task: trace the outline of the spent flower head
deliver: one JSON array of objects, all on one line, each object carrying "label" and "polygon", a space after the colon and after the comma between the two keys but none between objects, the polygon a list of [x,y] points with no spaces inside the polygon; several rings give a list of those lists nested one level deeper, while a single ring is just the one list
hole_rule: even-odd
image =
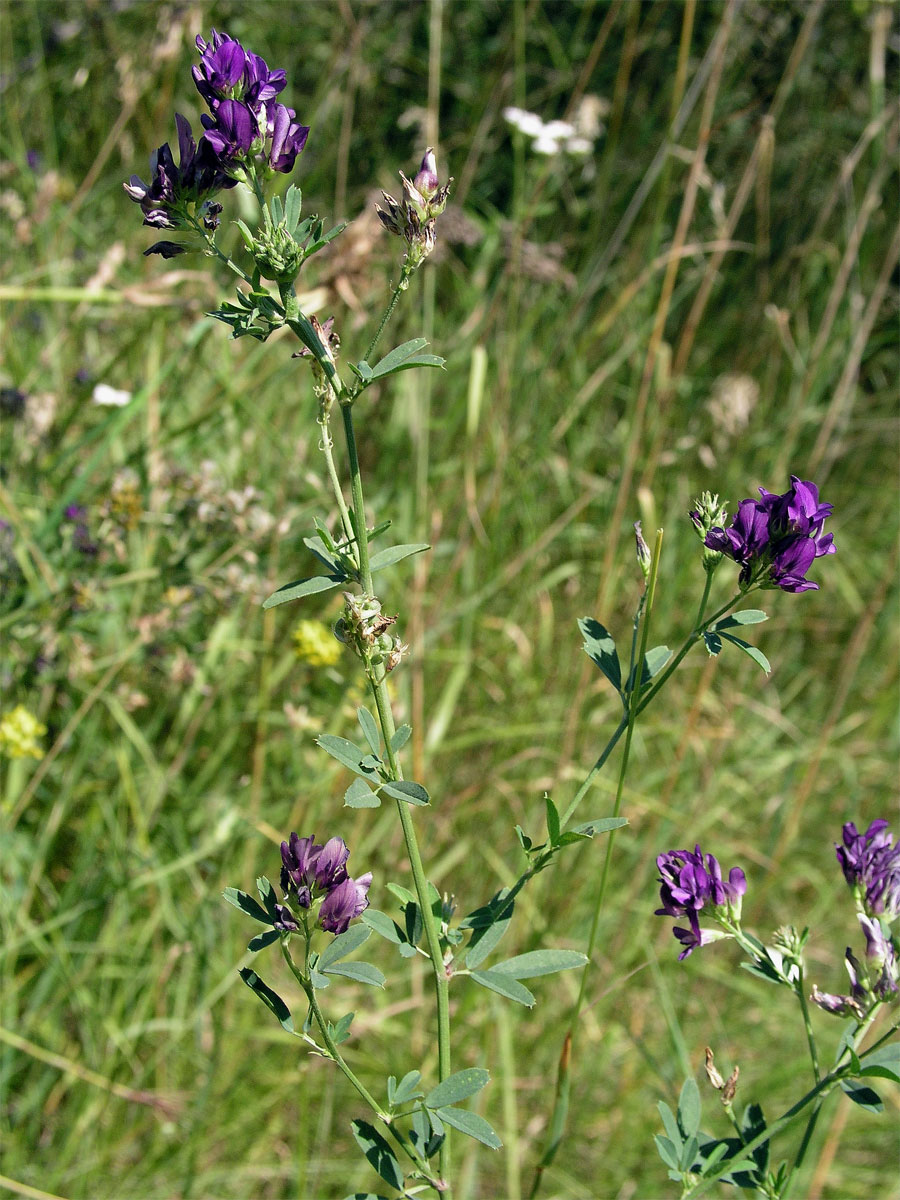
[{"label": "spent flower head", "polygon": [[880,916],[890,924],[900,913],[900,844],[895,845],[886,819],[875,819],[864,833],[859,833],[854,822],[845,823],[842,829],[843,845],[835,846],[836,856],[859,907],[868,916]]},{"label": "spent flower head", "polygon": [[[732,559],[740,565],[740,583],[745,589],[755,584],[765,587],[777,587],[795,593],[818,589],[818,584],[806,579],[806,573],[816,558],[836,552],[832,534],[822,534],[824,522],[830,516],[833,506],[819,501],[817,485],[792,475],[790,488],[783,494],[770,493],[764,488],[759,488],[760,500],[744,499],[739,504],[731,525],[725,529],[724,522],[713,525],[704,535],[704,544],[708,549]],[[698,530],[702,532],[703,517],[699,510],[691,515]]]},{"label": "spent flower head", "polygon": [[746,890],[746,877],[739,867],[732,868],[726,881],[717,860],[711,853],[704,856],[698,844],[694,851],[674,850],[658,856],[661,907],[655,914],[688,918],[689,928],[674,928],[674,936],[685,946],[678,958],[683,960],[697,947],[729,935],[699,927],[699,913],[708,909],[713,919],[729,927],[740,922],[742,897]]}]

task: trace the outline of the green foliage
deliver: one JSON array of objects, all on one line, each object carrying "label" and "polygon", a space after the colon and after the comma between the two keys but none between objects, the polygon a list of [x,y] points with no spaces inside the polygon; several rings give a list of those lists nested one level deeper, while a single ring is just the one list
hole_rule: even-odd
[{"label": "green foliage", "polygon": [[[696,109],[654,180],[647,172],[669,129],[684,5],[620,5],[600,46],[608,5],[538,3],[519,26],[513,5],[443,5],[440,159],[459,182],[450,232],[397,309],[394,341],[419,333],[424,300],[445,371],[405,371],[370,385],[359,398],[372,510],[395,515],[398,541],[435,550],[385,583],[386,612],[421,616],[426,643],[413,662],[426,699],[424,724],[405,668],[390,680],[418,728],[411,746],[437,802],[424,816],[435,881],[469,912],[516,875],[509,828],[541,829],[549,790],[560,813],[622,707],[597,669],[581,684],[576,618],[594,611],[615,631],[624,663],[639,578],[628,544],[636,515],[667,532],[652,636],[673,646],[695,617],[700,546],[684,514],[706,486],[735,502],[823,464],[839,522],[838,553],[813,567],[820,593],[766,596],[771,622],[753,635],[772,667],[766,679],[743,654],[689,656],[670,692],[645,714],[623,809],[634,820],[615,850],[608,912],[569,1116],[574,1154],[547,1172],[553,1195],[665,1194],[665,1168],[649,1154],[659,1094],[675,1095],[685,1073],[671,1065],[673,1043],[692,1059],[708,1038],[746,1047],[741,1087],[766,1079],[768,1114],[790,1100],[808,1066],[778,988],[761,990],[721,945],[675,962],[669,931],[655,925],[654,855],[715,831],[716,854],[747,869],[757,928],[776,928],[795,902],[816,930],[821,976],[839,980],[844,945],[858,933],[831,853],[841,820],[879,816],[873,797],[893,794],[896,696],[895,505],[896,310],[890,292],[868,313],[891,249],[895,149],[869,86],[870,8],[825,4],[776,125],[767,169],[754,174],[723,258],[720,204],[733,205],[809,5],[754,1],[740,6],[724,65],[704,170],[642,421],[637,405],[659,298],[699,129]],[[345,835],[360,868],[374,870],[373,905],[392,907],[385,879],[407,880],[388,813],[339,809],[345,779],[328,775],[315,733],[354,738],[362,694],[352,662],[314,671],[294,660],[290,633],[299,614],[333,624],[348,571],[320,537],[317,568],[301,535],[334,517],[322,486],[314,399],[285,334],[268,335],[280,316],[205,259],[147,260],[139,253],[154,237],[120,187],[173,132],[173,106],[197,124],[192,37],[216,24],[288,71],[290,102],[313,131],[294,175],[311,207],[335,221],[365,213],[368,193],[414,167],[423,140],[406,119],[427,103],[428,11],[418,4],[304,4],[301,37],[285,36],[285,5],[267,0],[196,7],[45,2],[0,10],[4,65],[4,386],[27,394],[24,415],[0,418],[2,621],[4,704],[27,703],[49,728],[44,762],[2,763],[2,1055],[4,1174],[26,1188],[77,1198],[341,1196],[377,1185],[340,1116],[357,1098],[339,1076],[311,1121],[308,1098],[324,1073],[285,1067],[299,1045],[238,987],[234,967],[253,928],[218,900],[225,884],[278,868],[277,840],[290,832]],[[319,315],[335,314],[346,365],[362,356],[398,264],[396,239],[369,237],[362,221],[302,268],[297,290],[327,288]],[[582,840],[530,885],[501,944],[514,957],[588,924],[599,849]],[[849,1104],[823,1200],[867,1200],[892,1188],[895,1138],[889,1121]],[[591,157],[537,156],[501,115],[521,95],[548,120],[566,113],[586,66],[584,93],[613,103]],[[487,1063],[521,1103],[553,1076],[568,1003],[543,1004],[533,1013],[501,1003],[514,1037],[510,1061]],[[454,995],[461,1064],[497,1045],[494,999],[461,979]],[[389,1036],[399,994],[331,978],[331,1018],[366,1000],[366,1037]],[[455,1139],[483,1195],[506,1194],[506,1158]],[[342,577],[292,606],[258,607],[277,584],[316,572]],[[697,5],[687,85],[721,24],[722,4]],[[252,221],[237,189],[226,197],[221,245],[240,252],[239,218]],[[78,552],[63,511],[83,504],[98,555]],[[225,298],[253,334],[233,343],[207,312]],[[294,1008],[298,991],[270,947],[265,976]],[[357,1019],[347,1043],[369,1085],[375,1071]],[[91,402],[101,382],[133,393],[122,409]],[[612,812],[608,774],[584,802],[584,812]],[[612,1091],[618,1108],[614,1156],[601,1119]],[[403,939],[370,956],[405,971]],[[435,1124],[416,1114],[420,1144],[437,1153]],[[887,53],[884,95],[897,95],[897,54]],[[737,380],[756,385],[747,405],[728,401]],[[690,313],[709,270],[713,290],[704,311]],[[391,927],[416,932],[414,902]],[[554,980],[568,1002],[579,977]],[[415,1014],[426,1057],[433,1031]],[[823,1043],[834,1020],[812,1013]]]}]

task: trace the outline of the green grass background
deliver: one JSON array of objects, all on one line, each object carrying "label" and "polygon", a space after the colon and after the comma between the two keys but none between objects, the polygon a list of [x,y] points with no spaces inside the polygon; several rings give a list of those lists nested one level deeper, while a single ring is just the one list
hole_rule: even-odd
[{"label": "green grass background", "polygon": [[[316,516],[331,520],[308,373],[285,340],[234,343],[206,314],[232,285],[201,258],[143,259],[151,238],[120,186],[174,130],[173,108],[200,124],[191,39],[215,24],[288,72],[286,99],[313,130],[295,173],[308,213],[356,219],[438,135],[440,173],[456,180],[441,251],[413,283],[384,347],[426,331],[447,372],[409,372],[360,403],[358,428],[372,514],[393,517],[396,541],[430,540],[434,552],[384,574],[384,603],[415,652],[394,678],[398,711],[416,727],[408,762],[435,802],[415,816],[431,878],[468,912],[521,869],[512,826],[540,833],[546,788],[563,808],[617,720],[615,697],[581,653],[575,618],[596,615],[626,644],[639,587],[629,523],[666,528],[654,639],[675,645],[690,626],[703,581],[688,505],[706,487],[731,500],[812,477],[833,506],[837,554],[815,566],[820,592],[765,597],[772,620],[751,634],[773,663],[768,679],[747,659],[694,652],[638,730],[604,924],[579,1041],[568,1145],[547,1177],[546,1197],[648,1199],[676,1194],[652,1146],[659,1098],[671,1102],[710,1044],[722,1069],[741,1065],[740,1097],[780,1113],[810,1081],[801,1024],[786,997],[737,970],[738,952],[723,943],[678,964],[668,923],[655,918],[654,855],[695,841],[748,873],[745,922],[763,936],[785,921],[811,925],[810,981],[840,991],[844,946],[860,937],[831,846],[844,820],[896,814],[897,11],[872,3],[409,3],[7,3],[2,8],[3,385],[28,393],[25,416],[3,418],[4,709],[24,702],[48,725],[45,759],[3,763],[0,1108],[3,1186],[13,1195],[108,1199],[340,1197],[376,1183],[347,1132],[359,1105],[337,1072],[288,1039],[236,977],[250,931],[219,894],[278,869],[277,840],[291,830],[347,839],[355,869],[374,871],[373,903],[389,908],[385,881],[410,882],[394,814],[341,810],[346,776],[312,744],[316,731],[349,732],[362,681],[349,656],[324,672],[296,659],[290,633],[300,616],[334,620],[339,602],[326,596],[263,614],[260,599],[311,565],[301,542]],[[461,981],[453,988],[456,1066],[487,1065],[494,1077],[480,1108],[507,1143],[497,1154],[457,1136],[458,1198],[520,1196],[539,1152],[574,975],[537,980],[538,1007],[525,1013]],[[388,1070],[436,1069],[429,980],[379,944],[386,991],[342,988],[335,1012],[358,1011],[348,1056],[377,1093]],[[896,1194],[897,1092],[886,1085],[880,1118],[831,1099],[795,1196],[839,1200]],[[361,356],[397,268],[399,243],[377,233],[369,217],[300,280],[340,328],[346,357]],[[526,892],[507,950],[584,945],[604,844],[575,848]],[[551,119],[570,115],[584,93],[610,103],[592,159],[542,158],[502,120],[512,103]],[[729,431],[710,407],[726,376],[749,376],[759,394],[743,428]],[[722,55],[658,173],[652,163],[711,46],[727,33]],[[79,556],[63,508],[84,505],[100,554]],[[584,818],[612,810],[614,769],[593,790]],[[99,382],[134,393],[121,410],[90,403]],[[827,1056],[841,1025],[819,1011],[812,1017]],[[705,164],[690,185],[711,85]],[[714,1095],[705,1089],[706,1128],[725,1132]],[[273,954],[259,970],[295,998]]]}]

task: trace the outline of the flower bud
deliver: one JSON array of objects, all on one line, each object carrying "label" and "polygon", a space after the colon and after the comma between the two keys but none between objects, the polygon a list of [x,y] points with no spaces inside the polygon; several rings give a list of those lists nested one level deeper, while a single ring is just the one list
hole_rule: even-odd
[{"label": "flower bud", "polygon": [[436,161],[433,149],[429,147],[423,157],[420,168],[413,180],[413,185],[426,200],[430,200],[439,189],[439,182],[436,171]]},{"label": "flower bud", "polygon": [[635,521],[634,525],[637,559],[642,572],[645,584],[647,584],[649,579],[652,557],[649,547],[643,537],[641,521]]}]

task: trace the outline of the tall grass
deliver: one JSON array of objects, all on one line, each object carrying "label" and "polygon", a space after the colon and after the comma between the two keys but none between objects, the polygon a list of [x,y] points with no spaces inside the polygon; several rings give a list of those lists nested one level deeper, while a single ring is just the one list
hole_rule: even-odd
[{"label": "tall grass", "polygon": [[[437,799],[424,850],[435,883],[471,908],[516,874],[513,825],[538,826],[544,789],[568,795],[614,721],[614,699],[580,654],[575,619],[588,613],[624,630],[637,594],[629,523],[667,530],[655,627],[662,641],[688,628],[701,572],[686,509],[704,487],[736,500],[800,473],[834,503],[837,551],[814,594],[773,597],[760,643],[774,668],[767,680],[748,662],[693,659],[639,732],[576,1077],[569,1149],[549,1174],[547,1194],[570,1200],[665,1196],[665,1171],[650,1151],[658,1098],[670,1099],[710,1043],[721,1063],[739,1062],[745,1099],[767,1078],[773,1110],[790,1097],[806,1053],[776,991],[769,1004],[722,946],[677,964],[668,931],[653,922],[655,853],[700,839],[750,878],[744,910],[762,932],[789,920],[811,924],[814,981],[835,986],[852,924],[831,846],[843,820],[886,815],[896,767],[897,30],[880,4],[396,3],[22,3],[3,6],[4,385],[28,393],[23,417],[3,416],[0,505],[16,539],[4,548],[4,708],[24,702],[49,726],[44,760],[4,764],[0,993],[1,1183],[16,1196],[116,1199],[340,1197],[370,1182],[348,1146],[346,1084],[324,1061],[300,1056],[238,982],[244,934],[219,899],[222,887],[273,869],[286,831],[342,833],[379,882],[406,869],[390,815],[339,811],[345,780],[312,745],[317,730],[343,731],[361,693],[349,657],[324,672],[296,660],[291,634],[298,617],[335,618],[328,600],[263,614],[258,601],[304,565],[301,538],[316,516],[329,518],[310,391],[284,343],[234,344],[205,314],[230,281],[139,256],[146,240],[120,184],[168,136],[171,108],[196,116],[188,69],[193,34],[222,27],[285,68],[312,134],[297,171],[308,212],[353,219],[433,140],[457,187],[441,255],[407,303],[413,333],[425,322],[448,367],[426,395],[414,373],[369,402],[362,415],[372,502],[397,514],[398,541],[431,540],[433,554],[394,570],[386,603],[414,638],[415,660],[396,688],[416,727],[415,768]],[[466,1149],[459,1196],[517,1196],[539,1149],[565,1011],[544,1003],[523,1016],[457,986],[458,1066],[487,1060],[495,1080],[483,1101],[508,1150]],[[821,1119],[801,1194],[843,1200],[890,1193],[897,1096],[879,1122],[838,1102]],[[361,216],[349,243],[304,283],[352,346],[364,344],[374,278],[391,276],[393,248]],[[589,845],[526,896],[518,950],[585,935],[601,860]],[[414,1011],[414,1051],[433,1057],[425,981],[384,958],[389,987],[359,1015],[348,1047],[364,1079]],[[592,158],[539,158],[500,115],[512,103],[552,118],[574,113],[586,94],[610,103]],[[81,504],[101,552],[80,555],[62,512]],[[99,382],[134,393],[123,409],[90,402]],[[610,779],[598,784],[590,812],[610,810]]]}]

